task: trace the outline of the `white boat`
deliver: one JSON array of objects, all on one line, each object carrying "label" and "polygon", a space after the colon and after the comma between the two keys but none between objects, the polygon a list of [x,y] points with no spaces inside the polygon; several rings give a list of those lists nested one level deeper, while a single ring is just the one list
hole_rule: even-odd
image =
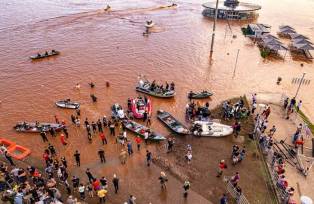
[{"label": "white boat", "polygon": [[146,21],[145,27],[147,28],[151,28],[156,24],[154,22],[150,21]]},{"label": "white boat", "polygon": [[192,129],[193,135],[201,136],[216,137],[221,137],[229,135],[233,133],[233,128],[230,126],[215,122],[209,121],[194,121],[193,124]]}]

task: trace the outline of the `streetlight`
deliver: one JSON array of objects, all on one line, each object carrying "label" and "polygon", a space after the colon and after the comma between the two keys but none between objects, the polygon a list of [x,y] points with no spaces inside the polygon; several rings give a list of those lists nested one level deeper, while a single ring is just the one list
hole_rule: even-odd
[{"label": "streetlight", "polygon": [[294,98],[296,98],[298,94],[302,83],[306,74],[306,72],[304,72],[299,84],[299,85]]}]

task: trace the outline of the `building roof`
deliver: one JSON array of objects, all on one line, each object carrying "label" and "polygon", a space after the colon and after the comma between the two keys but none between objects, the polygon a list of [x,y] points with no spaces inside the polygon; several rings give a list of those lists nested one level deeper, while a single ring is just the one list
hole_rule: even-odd
[{"label": "building roof", "polygon": [[[220,1],[218,5],[218,9],[221,10],[239,11],[251,11],[260,10],[261,8],[262,7],[256,4],[246,3],[239,2],[238,5],[234,6],[226,6],[224,2],[225,1]],[[216,7],[216,1],[210,1],[212,2],[208,2],[201,5],[206,8],[210,8],[215,9]]]},{"label": "building roof", "polygon": [[297,33],[292,33],[290,34],[289,34],[292,39],[307,39],[309,38],[305,36]]},{"label": "building roof", "polygon": [[280,29],[278,33],[285,34],[290,34],[295,33],[297,32],[293,29],[287,28],[283,29]]},{"label": "building roof", "polygon": [[249,26],[251,30],[255,32],[258,31],[262,32],[263,33],[268,33],[270,32],[269,27],[269,26],[262,24],[248,24],[248,28]]},{"label": "building roof", "polygon": [[271,50],[277,51],[280,50],[287,50],[289,49],[281,44],[265,44],[265,47]]},{"label": "building roof", "polygon": [[300,50],[314,50],[314,47],[312,45],[308,44],[301,44],[295,43],[297,44],[293,44],[293,48],[294,47]]},{"label": "building roof", "polygon": [[292,39],[292,43],[295,44],[311,44],[312,46],[313,43],[306,39]]},{"label": "building roof", "polygon": [[278,27],[280,28],[278,29],[283,30],[288,29],[292,30],[296,30],[294,28],[288,25],[282,25]]}]

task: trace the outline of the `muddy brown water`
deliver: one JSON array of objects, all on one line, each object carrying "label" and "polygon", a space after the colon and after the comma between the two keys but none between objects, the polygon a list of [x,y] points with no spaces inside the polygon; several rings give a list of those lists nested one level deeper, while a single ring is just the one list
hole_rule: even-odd
[{"label": "muddy brown water", "polygon": [[[201,14],[203,1],[188,1],[178,2],[178,9],[160,9],[159,6],[169,3],[161,1],[119,1],[115,0],[103,2],[95,0],[73,1],[29,0],[21,2],[17,0],[10,1],[2,0],[0,10],[0,102],[0,135],[31,149],[34,156],[40,158],[44,147],[38,135],[16,133],[12,128],[17,121],[54,121],[53,115],[68,121],[72,111],[59,109],[53,104],[56,100],[68,98],[81,102],[82,116],[94,120],[104,115],[110,115],[110,106],[117,102],[126,107],[127,98],[139,95],[134,90],[138,75],[143,74],[149,79],[155,79],[161,82],[176,82],[177,96],[173,99],[162,99],[152,98],[154,111],[162,107],[184,122],[184,108],[187,102],[186,93],[191,90],[209,89],[215,93],[209,103],[213,107],[226,98],[253,92],[269,92],[293,94],[297,87],[291,84],[292,78],[306,72],[308,80],[313,77],[313,63],[292,60],[288,53],[285,61],[278,60],[266,61],[262,59],[256,46],[248,39],[242,36],[240,28],[248,22],[230,22],[231,31],[225,21],[218,21],[213,64],[208,61],[212,23],[211,19],[204,18]],[[264,1],[252,1],[262,5],[258,22],[272,25],[272,33],[276,33],[280,24],[288,24],[295,27],[297,31],[308,36],[314,41],[314,0],[302,0],[295,2],[288,0],[278,1],[266,0]],[[75,148],[80,148],[83,156],[82,160],[88,162],[97,160],[88,154],[90,150],[98,148],[96,143],[85,149],[87,139],[84,130],[78,130],[70,127],[71,138],[69,147],[62,147],[58,138],[53,141],[59,149],[70,158]],[[313,82],[301,88],[300,97],[304,102],[304,109],[312,119],[314,115],[310,105],[314,95],[309,93],[313,86]],[[51,49],[62,51],[60,56],[32,62],[28,56]],[[148,37],[143,36],[145,21],[151,19],[157,24]],[[152,127],[167,136],[170,132],[154,118]],[[237,49],[241,49],[234,79],[232,79]],[[96,105],[92,103],[89,96],[93,92],[99,99]],[[109,3],[113,11],[109,13],[99,10]],[[274,83],[279,75],[283,78],[282,86],[278,86]],[[92,80],[97,86],[92,90],[88,85]],[[75,83],[81,83],[80,91],[74,89]],[[106,87],[106,81],[110,82],[110,87]],[[290,40],[283,40],[287,45]],[[234,34],[238,38],[231,38]],[[299,66],[304,62],[304,67]]]}]

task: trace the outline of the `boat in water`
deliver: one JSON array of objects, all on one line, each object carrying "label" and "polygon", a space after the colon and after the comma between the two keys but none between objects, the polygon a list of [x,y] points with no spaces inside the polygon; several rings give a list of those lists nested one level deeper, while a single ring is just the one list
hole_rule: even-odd
[{"label": "boat in water", "polygon": [[197,92],[199,93],[191,91],[188,93],[188,98],[191,99],[203,99],[208,98],[214,94],[208,91],[204,90],[201,92]]},{"label": "boat in water", "polygon": [[136,97],[138,98],[129,98],[128,101],[128,108],[133,114],[134,118],[140,119],[144,117],[145,110],[147,113],[147,115],[151,115],[152,111],[152,104],[150,99],[145,98],[141,97]]},{"label": "boat in water", "polygon": [[77,102],[73,102],[69,99],[65,99],[67,100],[62,100],[58,101],[55,103],[57,107],[69,109],[78,109],[80,106],[81,105]]},{"label": "boat in water", "polygon": [[60,52],[55,50],[51,50],[53,51],[42,53],[44,54],[39,54],[39,53],[36,55],[30,56],[30,59],[35,60],[49,57],[57,55],[61,54],[60,53]]},{"label": "boat in water", "polygon": [[192,126],[191,133],[192,131],[193,135],[200,136],[217,137],[221,137],[231,135],[233,132],[233,128],[230,126],[215,122],[209,121],[195,121]]},{"label": "boat in water", "polygon": [[151,28],[154,27],[155,23],[152,21],[146,21],[145,27],[147,28]]},{"label": "boat in water", "polygon": [[128,130],[138,135],[143,138],[145,138],[144,136],[145,132],[147,132],[149,133],[148,140],[155,141],[161,141],[166,139],[164,136],[151,130],[151,129],[145,126],[135,122],[136,121],[128,120],[127,119],[122,121],[123,126]]},{"label": "boat in water", "polygon": [[49,131],[50,128],[52,128],[56,131],[59,131],[63,129],[64,127],[63,125],[54,123],[36,123],[18,122],[14,127],[14,129],[18,132],[24,132],[37,133],[42,131],[46,132]]},{"label": "boat in water", "polygon": [[173,89],[161,89],[157,87],[151,85],[153,84],[148,81],[148,80],[141,79],[136,87],[136,91],[140,92],[157,97],[164,98],[170,98],[175,96],[175,90]]},{"label": "boat in water", "polygon": [[174,132],[178,134],[180,134],[185,135],[190,133],[189,129],[187,128],[180,122],[169,113],[165,111],[161,110],[158,110],[157,113],[157,118],[163,122],[166,126]]},{"label": "boat in water", "polygon": [[112,108],[112,116],[117,119],[121,119],[125,118],[125,114],[123,109],[122,106],[117,103],[113,105]]}]

